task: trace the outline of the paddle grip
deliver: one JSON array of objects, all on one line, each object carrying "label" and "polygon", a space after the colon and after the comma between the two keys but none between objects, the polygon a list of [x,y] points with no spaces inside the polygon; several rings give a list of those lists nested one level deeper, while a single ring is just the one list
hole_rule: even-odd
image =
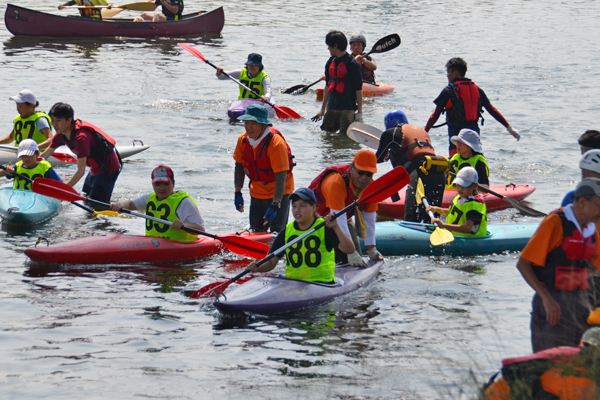
[{"label": "paddle grip", "polygon": [[[426,208],[430,206],[429,205],[428,200],[424,197],[422,197],[421,200],[424,205]],[[432,220],[435,218],[434,212],[430,210],[429,209],[428,214]],[[438,223],[433,224],[439,228],[441,228],[440,227],[439,223]]]}]

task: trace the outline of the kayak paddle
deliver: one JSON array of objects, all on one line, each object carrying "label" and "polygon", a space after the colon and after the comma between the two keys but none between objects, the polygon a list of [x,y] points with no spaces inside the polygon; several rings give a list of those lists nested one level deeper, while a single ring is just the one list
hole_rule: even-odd
[{"label": "kayak paddle", "polygon": [[[500,198],[508,203],[513,207],[517,209],[524,214],[534,217],[544,217],[547,215],[540,211],[536,210],[521,203],[516,200],[500,194],[488,188],[479,185],[477,189],[483,192],[488,193]],[[454,177],[456,177],[456,173],[449,170],[449,174]]]},{"label": "kayak paddle", "polygon": [[[191,233],[206,236],[212,238],[221,242],[231,251],[238,254],[254,258],[260,258],[268,255],[269,246],[265,243],[255,241],[235,235],[224,235],[218,236],[195,229],[183,226],[182,230]],[[110,208],[109,204],[82,196],[70,186],[64,183],[45,178],[38,178],[34,180],[32,187],[34,192],[61,200],[73,202],[78,200]],[[173,224],[169,221],[157,218],[148,215],[125,209],[121,209],[120,212],[146,219],[170,226]]]},{"label": "kayak paddle", "polygon": [[374,44],[372,48],[364,57],[374,53],[381,53],[389,51],[396,48],[400,46],[401,42],[401,37],[397,34],[391,34],[379,40]]},{"label": "kayak paddle", "polygon": [[370,125],[359,122],[353,122],[348,128],[346,134],[348,137],[356,142],[364,145],[373,149],[377,150],[379,146],[380,138],[383,132],[377,128]]},{"label": "kayak paddle", "polygon": [[[138,2],[125,4],[117,6],[112,6],[111,9],[124,9],[136,11],[154,11],[156,7],[154,1],[150,1],[148,2]],[[102,5],[100,6],[64,6],[63,8],[70,9],[68,8],[75,9],[91,9],[108,8],[108,5]]]},{"label": "kayak paddle", "polygon": [[[436,227],[434,231],[430,236],[430,241],[433,246],[437,246],[451,242],[455,239],[454,238],[453,234],[449,231],[440,227],[438,223],[435,223]],[[425,207],[429,207],[429,203],[425,196],[423,184],[421,178],[419,178],[416,190],[416,199],[418,204],[422,203]],[[430,210],[428,213],[431,219],[435,218],[434,213]]]},{"label": "kayak paddle", "polygon": [[[405,186],[410,182],[410,176],[403,167],[397,167],[369,184],[365,189],[361,197],[337,213],[333,215],[331,220],[336,219],[355,207],[364,203],[377,203],[388,198]],[[250,270],[246,270],[232,278],[225,281],[215,282],[205,286],[193,293],[189,298],[211,297],[213,292],[218,291],[222,292],[231,284],[250,272]],[[324,221],[302,235],[296,238],[258,262],[257,267],[262,265],[266,262],[274,257],[281,258],[287,249],[299,242],[317,230],[326,225]]]},{"label": "kayak paddle", "polygon": [[308,89],[321,81],[321,79],[318,80],[308,85],[302,85],[304,84],[296,85],[287,89],[282,93],[287,94],[293,94],[293,95],[305,93]]},{"label": "kayak paddle", "polygon": [[[293,110],[288,107],[277,106],[267,101],[264,103],[266,103],[273,107],[276,111],[277,117],[282,119],[286,118],[301,119],[302,117],[297,113]],[[184,43],[178,43],[179,46],[185,49],[191,53],[195,56],[214,68],[217,69],[217,67],[205,58],[200,51],[189,45]],[[222,73],[227,77],[254,95],[258,98],[260,98],[259,94],[242,83],[238,80],[232,77],[223,71]]]},{"label": "kayak paddle", "polygon": [[[94,216],[99,215],[114,216],[118,216],[118,213],[111,211],[103,211],[99,212],[92,209],[83,205],[73,202],[70,203],[74,205],[81,208],[86,211],[90,212],[94,214]],[[32,184],[33,182],[30,178],[24,175],[20,174],[15,171],[11,173],[12,172],[9,172],[7,168],[2,165],[0,165],[0,169],[7,171],[10,175],[15,176]]]}]

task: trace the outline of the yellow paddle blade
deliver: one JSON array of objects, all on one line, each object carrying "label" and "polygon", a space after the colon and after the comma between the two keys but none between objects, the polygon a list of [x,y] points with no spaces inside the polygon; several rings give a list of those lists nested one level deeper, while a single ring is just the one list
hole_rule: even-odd
[{"label": "yellow paddle blade", "polygon": [[430,241],[433,246],[438,246],[447,243],[451,242],[455,239],[453,235],[450,231],[436,227],[436,228],[430,237]]},{"label": "yellow paddle blade", "polygon": [[154,11],[156,7],[155,6],[154,1],[151,1],[147,2],[140,2],[125,4],[116,7],[120,8],[137,11]]},{"label": "yellow paddle blade", "polygon": [[123,8],[111,8],[113,9],[106,10],[102,10],[101,13],[102,17],[105,18],[111,18],[113,17],[124,10]]},{"label": "yellow paddle blade", "polygon": [[417,204],[422,204],[422,199],[425,195],[424,191],[424,187],[421,178],[418,179],[418,180],[415,197],[416,197]]},{"label": "yellow paddle blade", "polygon": [[132,218],[130,217],[117,212],[109,210],[104,210],[106,211],[94,211],[94,216],[102,216],[113,217],[128,218]]}]

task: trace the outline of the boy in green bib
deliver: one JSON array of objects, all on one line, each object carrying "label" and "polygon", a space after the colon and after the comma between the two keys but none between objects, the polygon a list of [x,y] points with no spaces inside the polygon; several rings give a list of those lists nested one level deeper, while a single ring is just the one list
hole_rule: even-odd
[{"label": "boy in green bib", "polygon": [[[352,254],[355,250],[353,242],[343,231],[335,220],[331,220],[333,213],[322,218],[316,214],[317,204],[314,192],[307,188],[299,188],[290,196],[294,221],[288,224],[285,230],[279,233],[270,249],[271,253],[308,231],[321,222],[326,221],[325,229],[318,229],[301,242],[297,243],[286,251],[286,265],[285,276],[289,278],[308,281],[328,283],[335,283],[335,247],[347,254]],[[255,260],[246,268],[251,271],[266,272],[274,269],[280,258],[274,257],[257,268]]]},{"label": "boy in green bib", "polygon": [[431,224],[439,223],[439,226],[453,232],[455,236],[483,236],[487,235],[487,210],[482,196],[477,194],[478,180],[478,173],[474,168],[469,166],[460,170],[452,183],[456,188],[458,194],[453,200],[452,204],[448,209],[433,206],[429,206],[426,210],[447,216],[445,223],[437,218],[432,219]]},{"label": "boy in green bib", "polygon": [[15,172],[31,180],[41,177],[56,180],[62,182],[62,180],[54,170],[49,162],[39,157],[41,153],[36,142],[32,139],[25,139],[20,142],[17,153],[20,160],[15,164],[11,166],[6,166],[6,170],[0,171],[0,176],[14,176],[14,189],[31,190],[31,182],[12,174]]},{"label": "boy in green bib", "polygon": [[[462,129],[458,135],[451,138],[451,142],[457,147],[457,153],[452,156],[450,160],[450,171],[458,173],[460,169],[470,166],[474,168],[477,172],[479,177],[479,184],[489,188],[489,168],[485,159],[482,153],[482,147],[478,133],[469,129]],[[448,175],[448,182],[447,189],[454,189],[450,182],[452,181],[451,175]]]}]

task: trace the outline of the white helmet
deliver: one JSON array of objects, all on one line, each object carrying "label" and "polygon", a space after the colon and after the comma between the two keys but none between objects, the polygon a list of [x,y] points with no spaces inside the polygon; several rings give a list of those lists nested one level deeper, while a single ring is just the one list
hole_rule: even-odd
[{"label": "white helmet", "polygon": [[600,149],[593,149],[586,152],[582,157],[579,164],[580,169],[584,170],[589,170],[600,174]]}]

